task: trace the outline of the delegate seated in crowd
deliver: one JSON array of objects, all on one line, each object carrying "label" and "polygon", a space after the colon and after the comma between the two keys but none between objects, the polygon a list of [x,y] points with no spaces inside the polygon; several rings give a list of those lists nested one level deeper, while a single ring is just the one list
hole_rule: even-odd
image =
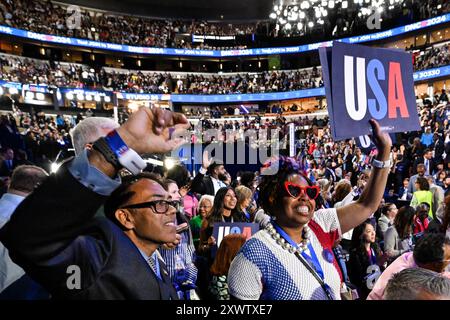
[{"label": "delegate seated in crowd", "polygon": [[[56,298],[75,299],[178,299],[173,287],[164,263],[156,249],[162,244],[176,242],[175,205],[162,183],[156,177],[143,174],[127,179],[122,184],[116,178],[118,169],[105,159],[102,153],[94,149],[84,152],[61,168],[57,175],[52,175],[36,190],[21,203],[10,220],[0,231],[0,239],[9,251],[12,259]],[[168,127],[177,125],[185,128],[187,121],[184,116],[159,109],[152,110],[141,108],[123,125],[116,132],[130,148],[139,153],[156,153],[167,152],[179,145],[181,141],[169,140]],[[81,278],[73,283],[73,287],[68,287],[68,267],[78,265]],[[92,219],[98,209],[106,200],[105,213],[107,218]],[[19,237],[25,231],[28,237]]]}]

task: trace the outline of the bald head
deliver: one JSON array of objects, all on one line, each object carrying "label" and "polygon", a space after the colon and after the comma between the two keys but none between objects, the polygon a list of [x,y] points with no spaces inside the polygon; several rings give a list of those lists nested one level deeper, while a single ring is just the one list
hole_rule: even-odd
[{"label": "bald head", "polygon": [[10,185],[8,191],[10,193],[22,194],[27,195],[29,194],[46,179],[48,175],[46,171],[39,167],[30,165],[23,165],[16,167],[12,174]]}]

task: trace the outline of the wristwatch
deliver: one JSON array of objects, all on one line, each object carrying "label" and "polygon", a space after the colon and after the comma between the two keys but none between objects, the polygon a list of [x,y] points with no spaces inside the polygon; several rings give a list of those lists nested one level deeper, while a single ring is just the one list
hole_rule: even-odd
[{"label": "wristwatch", "polygon": [[392,162],[391,160],[383,161],[378,160],[374,158],[373,157],[371,164],[374,167],[382,169],[385,168],[390,168],[392,166]]},{"label": "wristwatch", "polygon": [[147,165],[145,161],[133,150],[127,146],[120,136],[116,130],[112,130],[106,137],[99,138],[99,139],[93,143],[93,148],[101,153],[108,162],[114,166],[116,170],[120,170],[123,167],[130,171],[134,175],[140,173]]}]

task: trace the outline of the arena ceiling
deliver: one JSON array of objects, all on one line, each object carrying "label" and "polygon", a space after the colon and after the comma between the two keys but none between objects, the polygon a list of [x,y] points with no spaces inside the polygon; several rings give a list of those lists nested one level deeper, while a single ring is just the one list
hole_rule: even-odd
[{"label": "arena ceiling", "polygon": [[104,0],[100,1],[96,0],[58,0],[55,2],[60,2],[95,8],[103,10],[155,17],[165,17],[189,19],[192,18],[198,19],[221,20],[254,20],[267,19],[272,6],[272,0],[125,0]]}]

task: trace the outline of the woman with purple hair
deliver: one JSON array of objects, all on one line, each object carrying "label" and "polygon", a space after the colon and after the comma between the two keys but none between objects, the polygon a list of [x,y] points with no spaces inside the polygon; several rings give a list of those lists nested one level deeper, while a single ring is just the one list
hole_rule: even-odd
[{"label": "woman with purple hair", "polygon": [[336,208],[315,210],[319,205],[315,202],[320,192],[319,186],[313,185],[304,172],[302,165],[292,158],[280,157],[265,166],[277,170],[276,174],[268,175],[262,172],[263,176],[259,189],[259,204],[272,218],[267,227],[248,240],[231,264],[228,279],[230,295],[236,299],[295,300],[330,300],[341,299],[340,295],[344,290],[341,272],[332,251],[334,243],[345,233],[365,221],[371,214],[377,210],[384,191],[390,166],[389,159],[392,142],[388,134],[381,131],[378,121],[370,120],[373,131],[373,140],[380,152],[372,164],[372,174],[358,201],[337,209]]}]

